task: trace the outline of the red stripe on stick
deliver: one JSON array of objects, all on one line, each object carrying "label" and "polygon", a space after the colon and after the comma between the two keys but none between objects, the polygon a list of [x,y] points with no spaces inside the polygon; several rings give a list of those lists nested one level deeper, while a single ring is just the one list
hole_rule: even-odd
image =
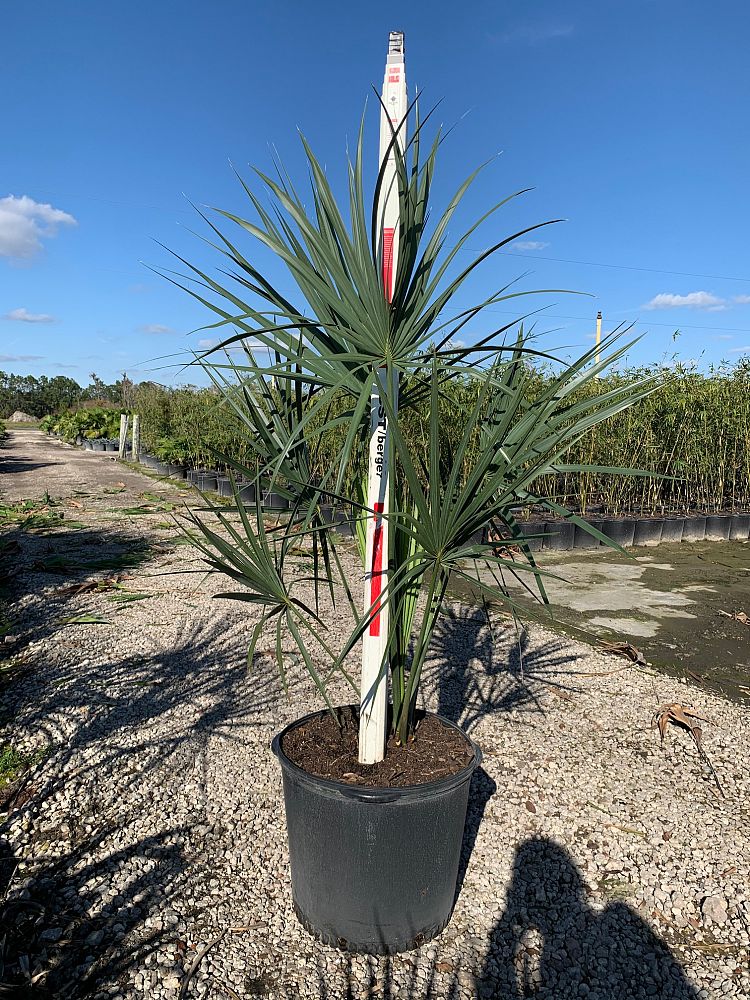
[{"label": "red stripe on stick", "polygon": [[394,234],[395,230],[392,228],[384,228],[382,237],[383,259],[383,281],[386,300],[390,303],[392,299],[393,289],[393,250]]},{"label": "red stripe on stick", "polygon": [[370,623],[369,632],[370,636],[380,636],[380,598],[382,591],[383,563],[383,520],[382,516],[384,509],[384,503],[376,503],[374,507],[375,513],[375,526],[373,538],[373,550],[370,595],[370,603],[374,608],[374,613]]}]

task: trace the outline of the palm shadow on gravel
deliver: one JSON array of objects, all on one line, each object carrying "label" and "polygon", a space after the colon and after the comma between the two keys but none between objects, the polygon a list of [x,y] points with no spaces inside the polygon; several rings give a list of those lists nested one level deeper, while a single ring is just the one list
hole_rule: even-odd
[{"label": "palm shadow on gravel", "polygon": [[[231,740],[237,727],[255,726],[279,702],[279,683],[273,673],[255,675],[249,685],[245,660],[238,648],[232,656],[219,646],[226,625],[190,626],[178,647],[149,657],[135,656],[97,666],[69,667],[30,672],[14,684],[16,696],[24,702],[24,725],[53,748],[50,757],[29,773],[8,804],[9,818],[0,828],[0,925],[16,928],[6,940],[0,984],[22,987],[35,972],[44,972],[32,995],[68,998],[87,997],[136,969],[158,972],[158,981],[173,973],[179,977],[195,955],[178,942],[207,928],[207,937],[212,933],[212,899],[197,902],[215,872],[210,859],[233,846],[226,828],[207,807],[206,754],[207,738],[217,733]],[[161,773],[166,767],[196,785],[195,801],[186,820],[175,823],[167,804],[159,801],[157,785],[142,780],[152,770]],[[10,824],[21,814],[33,818],[31,860],[18,870],[18,830],[11,835]],[[169,922],[161,918],[187,887],[197,900],[193,910]],[[51,810],[65,792],[67,781],[76,792],[65,814],[51,820]],[[148,832],[140,836],[133,828],[142,816],[150,817]],[[184,719],[185,704],[193,706],[190,719]]]},{"label": "palm shadow on gravel", "polygon": [[[537,648],[531,648],[527,631],[520,625],[517,634],[512,624],[503,619],[491,623],[482,607],[460,604],[449,608],[437,627],[425,676],[428,688],[437,688],[438,713],[459,725],[469,734],[485,716],[517,710],[535,709],[542,711],[541,696],[544,689],[557,689],[567,692],[570,688],[559,680],[560,673],[568,670],[578,657],[569,650],[569,643],[556,639],[547,641]],[[498,637],[509,650],[505,657],[498,655]],[[504,634],[498,636],[501,627]]]}]

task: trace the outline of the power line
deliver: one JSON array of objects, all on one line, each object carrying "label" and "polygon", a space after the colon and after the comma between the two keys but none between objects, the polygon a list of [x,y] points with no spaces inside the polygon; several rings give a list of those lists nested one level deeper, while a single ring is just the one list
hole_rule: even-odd
[{"label": "power line", "polygon": [[[661,274],[731,281],[750,282],[750,277],[731,276],[699,273],[626,265],[551,257],[534,254],[529,254],[499,250],[499,254],[530,260],[541,260],[586,266]],[[464,247],[465,252],[481,253],[485,250]]]},{"label": "power line", "polygon": [[[636,319],[631,323],[641,325],[665,327],[675,330],[691,329],[696,330],[741,333],[750,333],[750,328],[731,328],[715,326],[706,326],[670,323],[653,322],[645,320]],[[541,310],[534,314],[541,318],[545,318],[575,320],[588,323],[594,323],[592,316],[585,317],[551,313]],[[505,310],[489,308],[485,312],[499,313],[510,315],[518,315],[518,310]]]}]

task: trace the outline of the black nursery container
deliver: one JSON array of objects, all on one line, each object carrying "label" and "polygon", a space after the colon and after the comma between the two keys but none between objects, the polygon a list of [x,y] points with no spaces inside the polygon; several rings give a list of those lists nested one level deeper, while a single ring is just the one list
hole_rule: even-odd
[{"label": "black nursery container", "polygon": [[606,518],[601,521],[600,531],[605,535],[623,548],[632,546],[634,541],[635,523],[632,518]]},{"label": "black nursery container", "polygon": [[92,449],[97,452],[104,452],[106,449],[106,444],[104,439],[96,439],[92,441]]},{"label": "black nursery container", "polygon": [[634,541],[634,546],[647,546],[658,545],[661,540],[664,523],[664,518],[657,518],[645,519],[638,519],[635,524]]},{"label": "black nursery container", "polygon": [[[313,776],[296,766],[285,755],[281,745],[287,732],[322,713],[314,713],[293,723],[273,739],[272,748],[282,768],[294,908],[303,926],[327,944],[351,951],[372,954],[387,954],[408,951],[435,937],[446,925],[453,909],[471,777],[482,753],[472,742],[473,759],[456,775],[422,785],[399,788],[364,788]],[[441,718],[442,724],[457,730],[453,724]]]},{"label": "black nursery container", "polygon": [[530,551],[537,551],[542,549],[545,540],[546,522],[534,521],[519,523],[519,528],[521,532],[525,537],[526,543]]},{"label": "black nursery container", "polygon": [[682,541],[685,523],[685,518],[679,517],[668,517],[664,519],[661,540],[662,543],[677,543]]},{"label": "black nursery container", "polygon": [[[601,544],[599,539],[592,535],[581,526],[576,525],[574,535],[574,549],[595,548]],[[587,523],[597,530],[601,530],[602,519],[592,519],[586,518]]]},{"label": "black nursery container", "polygon": [[219,496],[227,498],[233,496],[232,487],[232,482],[228,476],[219,476],[217,479],[217,491]]},{"label": "black nursery container", "polygon": [[729,536],[730,540],[747,540],[750,535],[750,514],[733,514]]},{"label": "black nursery container", "polygon": [[569,521],[559,520],[561,521],[550,521],[546,523],[543,549],[569,551],[574,547],[575,530],[575,525]]},{"label": "black nursery container", "polygon": [[692,515],[685,518],[683,528],[682,541],[687,542],[703,541],[706,534],[706,517],[703,515]]},{"label": "black nursery container", "polygon": [[705,536],[706,540],[718,541],[729,540],[732,519],[731,515],[706,515],[706,529]]},{"label": "black nursery container", "polygon": [[264,510],[282,511],[288,509],[290,505],[289,500],[285,497],[273,491],[265,491],[262,496],[262,506]]}]

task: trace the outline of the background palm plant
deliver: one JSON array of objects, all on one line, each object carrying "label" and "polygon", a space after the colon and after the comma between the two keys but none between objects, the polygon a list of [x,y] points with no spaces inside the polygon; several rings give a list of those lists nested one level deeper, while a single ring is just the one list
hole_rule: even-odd
[{"label": "background palm plant", "polygon": [[[326,678],[341,671],[356,689],[345,661],[378,611],[377,605],[358,609],[322,502],[352,510],[360,528],[368,515],[361,478],[351,476],[352,463],[368,437],[371,385],[380,371],[391,432],[391,488],[388,583],[382,598],[390,606],[388,648],[381,670],[391,674],[392,727],[402,744],[412,738],[421,672],[451,577],[470,578],[485,596],[512,604],[502,573],[526,574],[544,600],[543,574],[519,531],[517,508],[534,504],[579,521],[552,497],[538,494],[535,482],[570,471],[612,474],[629,470],[565,465],[563,455],[597,424],[652,392],[655,382],[649,375],[596,392],[584,391],[631,346],[612,334],[601,347],[602,363],[595,363],[593,349],[571,364],[558,362],[540,349],[518,321],[490,331],[466,348],[453,345],[490,306],[528,294],[503,284],[470,308],[456,309],[457,297],[476,268],[509,242],[539,227],[533,226],[502,239],[460,268],[456,259],[478,227],[510,199],[500,201],[450,244],[448,229],[477,171],[468,176],[435,224],[428,223],[428,207],[441,138],[439,130],[424,157],[419,119],[404,154],[395,144],[399,205],[399,258],[392,299],[385,301],[377,239],[382,169],[369,202],[363,183],[363,127],[348,167],[348,219],[344,218],[323,169],[303,138],[312,191],[308,208],[280,167],[276,179],[256,172],[271,205],[243,183],[255,214],[253,222],[227,212],[217,213],[274,253],[286,267],[302,298],[296,303],[276,288],[214,221],[204,216],[229,267],[220,281],[187,262],[190,284],[171,278],[219,316],[210,329],[230,328],[219,347],[197,358],[245,428],[250,451],[244,462],[222,456],[236,471],[281,490],[291,499],[291,514],[285,528],[268,531],[259,508],[251,518],[238,500],[239,519],[214,506],[218,526],[194,512],[190,535],[210,564],[240,585],[227,596],[257,604],[262,609],[250,649],[266,625],[275,624],[278,666],[284,678],[283,639],[291,637],[327,703]],[[354,623],[349,636],[334,645],[320,616],[317,597],[320,584],[348,600]],[[301,537],[312,547],[316,601],[304,601],[294,569]],[[497,553],[485,530],[494,523],[506,530],[524,553],[521,561]],[[529,394],[530,358],[547,359],[555,368],[538,392]],[[446,434],[447,421],[456,422],[450,385],[461,385],[467,394],[458,434]],[[333,460],[315,477],[316,454],[334,441]],[[404,433],[412,413],[428,414],[419,435]]]}]

